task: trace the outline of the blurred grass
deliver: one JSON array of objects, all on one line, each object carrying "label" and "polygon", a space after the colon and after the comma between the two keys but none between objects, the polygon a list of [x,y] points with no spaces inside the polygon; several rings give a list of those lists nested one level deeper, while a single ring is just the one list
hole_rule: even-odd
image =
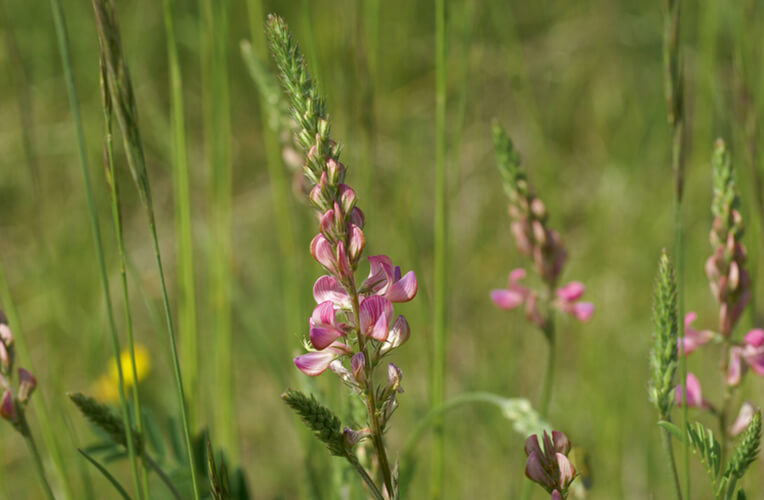
[{"label": "blurred grass", "polygon": [[[452,396],[471,389],[536,399],[545,342],[516,315],[495,310],[487,292],[504,284],[509,270],[524,264],[511,241],[504,197],[495,172],[489,131],[491,117],[505,123],[571,253],[565,280],[583,280],[596,309],[592,323],[560,322],[557,387],[548,419],[590,452],[594,485],[590,499],[670,497],[654,414],[646,398],[652,279],[659,250],[672,244],[670,145],[663,95],[661,47],[662,2],[552,0],[537,2],[447,2],[447,136],[453,175],[448,182],[449,225],[447,392]],[[77,152],[49,13],[26,2],[5,2],[0,29],[13,32],[19,57],[12,56],[6,36],[0,37],[0,254],[46,403],[60,417],[51,421],[66,463],[78,459],[68,426],[73,423],[80,447],[94,437],[63,397],[66,390],[85,390],[107,368],[110,348],[102,332],[105,316],[77,163]],[[385,253],[420,277],[420,295],[401,309],[412,325],[412,338],[394,361],[404,370],[405,393],[388,439],[394,455],[429,406],[428,380],[431,373],[434,163],[433,14],[431,2],[385,1],[373,15],[348,0],[314,0],[307,17],[302,2],[264,2],[264,11],[281,13],[304,45],[310,38],[305,20],[310,20],[317,68],[349,170],[348,178],[367,217],[367,254]],[[238,52],[239,40],[250,37],[249,15],[243,2],[230,3],[225,48],[229,73],[232,185],[231,307],[232,357],[240,457],[257,498],[294,498],[300,490],[302,443],[293,418],[277,397],[287,386],[302,383],[289,357],[298,351],[310,311],[311,283],[321,273],[306,251],[316,223],[302,205],[293,201],[300,303],[285,308],[285,285],[260,117],[260,99]],[[716,135],[729,138],[744,200],[750,261],[759,263],[762,247],[752,174],[737,109],[735,78],[740,67],[756,104],[748,109],[761,119],[761,49],[754,43],[764,21],[762,7],[745,1],[746,15],[719,0],[686,5],[684,13],[689,140],[684,208],[686,310],[697,310],[700,324],[714,325],[716,314],[703,271],[710,221],[710,152]],[[135,0],[118,5],[123,42],[132,72],[168,276],[176,273],[169,87],[161,3]],[[446,498],[507,498],[516,495],[523,476],[522,437],[490,406],[460,409],[448,415],[445,455]],[[198,4],[178,1],[174,6],[180,65],[184,75],[192,231],[198,299],[205,299],[212,281],[208,266],[218,230],[211,221],[209,174],[205,161]],[[162,334],[144,303],[161,308],[159,284],[137,194],[126,189],[123,196],[125,242],[136,271],[131,288],[135,339],[150,347],[155,371],[141,389],[146,405],[161,414],[174,412],[169,358]],[[92,12],[85,1],[65,5],[93,179],[102,183],[99,140],[102,131],[96,38]],[[33,498],[31,464],[20,438],[2,428],[3,494],[10,498]],[[211,355],[217,334],[209,318],[199,317],[201,424],[210,424],[217,395]],[[719,394],[716,352],[693,354],[687,368],[702,375],[704,394]],[[419,446],[420,474],[413,480],[412,499],[426,494],[428,441]],[[118,294],[118,252],[114,245],[106,249],[113,291]],[[749,376],[741,392],[761,404],[762,380]],[[109,214],[107,189],[95,189],[101,216]],[[338,384],[330,374],[315,380],[321,390]],[[69,466],[74,493],[84,492],[84,484]],[[95,492],[111,491],[102,478],[92,475]],[[29,147],[31,143],[39,176],[26,166]],[[745,487],[761,492],[761,480],[750,474]],[[126,462],[112,468],[121,480],[129,479]],[[117,174],[127,183],[126,165],[117,162]],[[463,15],[474,8],[471,34]],[[33,427],[42,404],[32,402]]]}]

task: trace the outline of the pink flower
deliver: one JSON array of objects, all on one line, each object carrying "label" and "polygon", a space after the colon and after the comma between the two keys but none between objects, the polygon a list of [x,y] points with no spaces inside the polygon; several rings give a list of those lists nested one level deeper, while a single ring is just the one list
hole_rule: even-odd
[{"label": "pink flower", "polygon": [[[700,384],[694,374],[688,372],[686,380],[686,390],[688,407],[708,408],[707,402],[703,399]],[[682,393],[682,388],[680,384],[675,390],[675,399],[677,404],[681,405],[683,400]]]},{"label": "pink flower", "polygon": [[325,275],[318,278],[313,287],[313,296],[317,304],[328,301],[332,302],[337,309],[351,309],[351,300],[346,290],[335,277],[329,275]]},{"label": "pink flower", "polygon": [[[698,331],[690,326],[698,316],[695,312],[688,312],[685,317],[684,323],[685,327],[684,332],[684,353],[685,355],[689,354],[702,345],[713,339],[713,332],[709,330]],[[677,347],[681,355],[682,339],[678,339]]]},{"label": "pink flower", "polygon": [[311,352],[295,357],[293,361],[298,369],[307,375],[312,376],[317,376],[324,372],[335,359],[343,355],[353,354],[349,347],[338,342],[334,342],[324,350]]},{"label": "pink flower", "polygon": [[341,325],[337,325],[334,307],[332,301],[327,301],[318,305],[314,310],[309,323],[310,324],[309,335],[311,343],[316,349],[323,350],[344,334]]},{"label": "pink flower", "polygon": [[2,399],[0,401],[0,417],[1,417],[11,422],[16,422],[16,411],[12,396],[10,391],[6,390],[3,395]]},{"label": "pink flower", "polygon": [[508,280],[508,287],[505,289],[497,289],[490,292],[491,299],[497,307],[507,310],[513,309],[523,304],[532,293],[529,289],[517,283],[526,276],[526,271],[520,267],[510,272]]},{"label": "pink flower", "polygon": [[561,311],[572,315],[580,321],[584,322],[589,320],[593,312],[594,307],[592,303],[588,302],[582,302],[579,300],[585,291],[584,285],[579,282],[572,282],[556,290],[558,298],[555,304]]},{"label": "pink flower", "polygon": [[755,329],[748,332],[744,338],[743,357],[751,368],[757,375],[764,376],[764,330],[759,329]]},{"label": "pink flower", "polygon": [[393,306],[389,300],[379,295],[374,295],[363,300],[360,305],[359,316],[361,334],[383,342],[387,340],[389,332],[389,327],[392,321],[393,315]]},{"label": "pink flower", "polygon": [[747,428],[751,421],[756,410],[752,404],[748,401],[745,401],[741,407],[737,418],[728,431],[730,436],[734,437],[740,434]]},{"label": "pink flower", "polygon": [[410,271],[401,277],[401,271],[399,266],[393,266],[391,259],[384,255],[367,257],[370,264],[370,272],[368,278],[361,284],[361,291],[365,293],[370,293],[384,297],[391,302],[406,302],[412,300],[416,295],[418,288],[416,277],[414,272]]},{"label": "pink flower", "polygon": [[559,490],[566,491],[576,475],[575,469],[567,457],[571,447],[569,440],[562,432],[553,431],[551,438],[548,433],[544,430],[543,439],[544,447],[542,452],[537,435],[532,435],[527,438],[525,444],[525,451],[527,458],[525,473],[528,478],[542,486],[550,493]]}]

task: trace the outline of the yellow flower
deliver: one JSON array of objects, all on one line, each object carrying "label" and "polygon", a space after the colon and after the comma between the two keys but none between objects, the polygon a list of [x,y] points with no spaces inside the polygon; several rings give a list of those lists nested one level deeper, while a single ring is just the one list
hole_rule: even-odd
[{"label": "yellow flower", "polygon": [[[118,390],[118,372],[116,362],[112,359],[109,367],[106,373],[97,378],[93,385],[93,392],[97,399],[106,402],[117,402],[119,397]],[[135,358],[135,369],[138,382],[144,380],[150,371],[151,365],[149,352],[147,348],[141,344],[134,344]],[[120,362],[122,370],[125,391],[130,390],[134,382],[129,350],[125,349],[120,353]]]}]

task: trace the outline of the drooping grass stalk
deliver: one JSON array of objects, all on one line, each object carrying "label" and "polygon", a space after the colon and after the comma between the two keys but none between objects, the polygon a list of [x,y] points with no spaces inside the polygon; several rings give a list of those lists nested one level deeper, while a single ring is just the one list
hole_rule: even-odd
[{"label": "drooping grass stalk", "polygon": [[137,110],[127,65],[122,55],[120,39],[112,4],[107,0],[93,0],[100,42],[101,41],[110,97],[121,129],[128,163],[144,207],[152,240],[155,259],[160,282],[169,346],[171,355],[188,461],[188,465],[195,499],[199,500],[199,494],[191,436],[186,407],[186,403],[173,323],[159,245],[149,181],[138,124]]},{"label": "drooping grass stalk", "polygon": [[[117,176],[115,170],[113,154],[112,113],[111,104],[107,88],[107,82],[103,63],[101,63],[101,86],[102,90],[105,131],[105,156],[107,181],[111,202],[112,219],[120,258],[120,273],[125,319],[125,327],[127,332],[128,348],[132,381],[132,395],[135,414],[136,429],[138,433],[143,433],[143,420],[141,407],[135,358],[133,326],[129,295],[127,272],[127,254],[124,242],[121,209],[119,201],[119,192]],[[144,498],[149,498],[148,485],[148,480],[145,463],[143,461],[140,476]]]},{"label": "drooping grass stalk", "polygon": [[[664,74],[664,82],[667,110],[667,116],[672,135],[672,148],[671,163],[674,180],[674,260],[676,268],[677,284],[678,330],[678,335],[681,340],[680,364],[681,390],[686,402],[686,379],[687,375],[686,358],[684,354],[684,301],[683,297],[684,267],[683,234],[681,209],[684,179],[684,92],[683,69],[680,51],[680,0],[665,0],[666,10],[664,21],[663,46]],[[689,443],[684,441],[684,458],[683,481],[685,495],[690,499]],[[687,405],[683,404],[681,409],[682,417],[682,429],[687,427]]]},{"label": "drooping grass stalk", "polygon": [[163,12],[169,72],[170,118],[172,137],[172,164],[175,210],[175,228],[177,243],[178,297],[177,301],[178,319],[178,328],[181,341],[181,364],[185,382],[190,427],[194,429],[199,421],[199,381],[198,370],[199,362],[193,240],[192,236],[189,168],[185,124],[185,114],[183,96],[183,83],[176,40],[172,0],[163,0]]},{"label": "drooping grass stalk", "polygon": [[[281,148],[278,135],[278,116],[268,116],[268,111],[272,105],[266,101],[266,96],[261,94],[260,118],[263,128],[263,137],[266,161],[270,183],[275,229],[279,251],[282,257],[279,261],[284,301],[285,321],[289,331],[300,331],[301,326],[297,312],[301,310],[300,294],[301,280],[296,265],[298,253],[294,233],[293,215],[290,203],[290,190],[281,155]],[[259,57],[262,62],[267,59],[267,47],[263,28],[264,14],[261,0],[248,0],[247,4],[250,20],[250,28],[251,44],[249,49],[242,43],[242,51],[254,80],[256,76],[252,66],[254,57]],[[254,49],[254,54],[247,54]],[[274,90],[279,91],[278,86]]]},{"label": "drooping grass stalk", "polygon": [[69,53],[69,48],[63,12],[59,0],[51,0],[50,4],[53,15],[57,38],[73,120],[76,132],[78,150],[88,206],[91,229],[93,236],[104,298],[117,371],[119,385],[118,390],[123,421],[126,428],[129,460],[136,495],[141,499],[137,464],[135,452],[133,448],[132,429],[128,405],[124,392],[124,383],[121,364],[119,341],[110,298],[108,280],[98,218],[92,191],[83,130],[79,110],[79,104],[73,77]]},{"label": "drooping grass stalk", "polygon": [[211,214],[213,242],[210,254],[210,302],[215,343],[214,348],[216,393],[215,416],[216,427],[220,433],[220,442],[235,462],[238,458],[238,444],[234,398],[234,382],[232,364],[231,297],[232,219],[231,215],[232,195],[232,170],[230,154],[230,113],[226,42],[228,29],[226,2],[203,0],[203,35],[205,47],[203,69],[209,73],[205,81],[204,100],[205,140],[211,187]]},{"label": "drooping grass stalk", "polygon": [[[442,406],[445,396],[446,310],[446,274],[447,250],[446,246],[448,220],[446,202],[446,129],[445,125],[446,101],[446,93],[445,0],[435,0],[435,192],[433,295],[433,346],[431,392],[431,407],[436,408]],[[442,498],[444,482],[444,453],[445,437],[442,422],[438,422],[432,442],[431,459],[430,498]]]}]

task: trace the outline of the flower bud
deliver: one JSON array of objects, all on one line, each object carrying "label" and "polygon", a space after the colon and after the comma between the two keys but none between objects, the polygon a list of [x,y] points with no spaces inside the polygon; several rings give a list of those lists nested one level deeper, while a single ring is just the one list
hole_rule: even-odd
[{"label": "flower bud", "polygon": [[346,448],[352,448],[359,442],[363,439],[371,435],[370,429],[366,428],[360,429],[357,431],[352,430],[351,428],[346,426],[343,430],[343,437]]},{"label": "flower bud", "polygon": [[6,390],[3,395],[2,400],[0,400],[0,417],[11,422],[11,423],[15,423],[17,418],[15,405],[10,391]]},{"label": "flower bud", "polygon": [[345,214],[349,214],[355,206],[356,200],[356,194],[354,190],[345,184],[338,185],[339,197],[342,209]]},{"label": "flower bud", "polygon": [[350,213],[348,218],[350,223],[354,224],[361,229],[363,229],[365,221],[365,217],[362,211],[357,207],[353,207]]},{"label": "flower bud", "polygon": [[13,343],[13,336],[11,331],[8,325],[4,322],[0,324],[0,342],[4,343],[7,346],[11,346]]},{"label": "flower bud", "polygon": [[351,371],[355,380],[362,386],[366,383],[365,364],[365,358],[363,352],[359,352],[351,357],[350,363]]},{"label": "flower bud", "polygon": [[342,164],[331,158],[326,162],[326,170],[328,178],[329,184],[333,186],[334,185],[338,184],[341,179],[342,172],[344,168]]},{"label": "flower bud", "polygon": [[18,399],[21,403],[25,403],[34,391],[37,383],[36,378],[27,370],[23,368],[19,368],[18,371],[19,380]]},{"label": "flower bud", "polygon": [[11,373],[13,360],[12,359],[12,352],[6,347],[4,343],[0,342],[0,374],[7,375]]},{"label": "flower bud", "polygon": [[402,378],[402,373],[400,369],[392,363],[388,363],[388,384],[387,389],[390,393],[397,392],[403,392],[403,390],[400,386]]},{"label": "flower bud", "polygon": [[347,282],[351,281],[353,278],[353,274],[352,269],[349,262],[344,242],[341,241],[337,243],[336,254],[337,270],[342,281]]},{"label": "flower bud", "polygon": [[361,229],[357,226],[353,224],[350,224],[349,235],[349,246],[350,260],[354,268],[357,263],[363,251],[365,244],[365,238]]},{"label": "flower bud", "polygon": [[542,201],[538,198],[533,198],[530,205],[530,210],[534,217],[542,221],[546,219],[547,215],[546,209]]}]

